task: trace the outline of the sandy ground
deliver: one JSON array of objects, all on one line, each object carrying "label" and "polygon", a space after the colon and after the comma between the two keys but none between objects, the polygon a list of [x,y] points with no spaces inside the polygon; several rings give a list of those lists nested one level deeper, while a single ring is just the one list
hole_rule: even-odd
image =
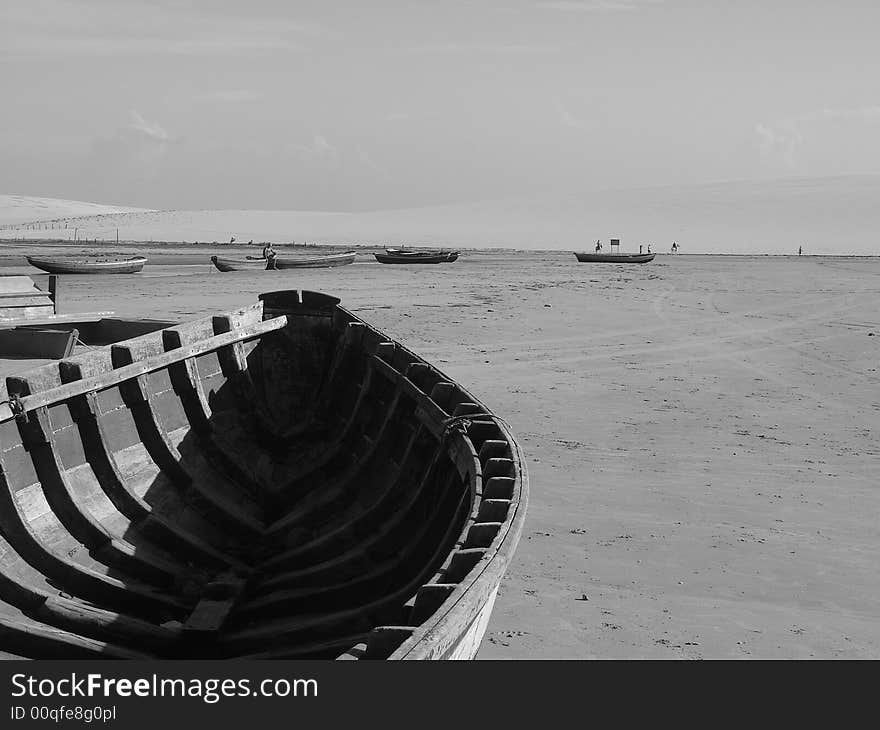
[{"label": "sandy ground", "polygon": [[[299,287],[337,294],[344,304],[457,379],[510,423],[521,439],[531,476],[531,499],[523,537],[504,582],[479,659],[556,658],[880,657],[880,490],[876,481],[880,459],[880,259],[660,256],[648,266],[578,265],[570,253],[467,253],[456,264],[418,267],[383,266],[367,261],[338,269],[219,274],[197,253],[169,265],[148,265],[142,276],[66,277],[67,310],[115,310],[117,314],[184,319],[247,303],[260,291]],[[6,272],[35,272],[22,266]]]}]

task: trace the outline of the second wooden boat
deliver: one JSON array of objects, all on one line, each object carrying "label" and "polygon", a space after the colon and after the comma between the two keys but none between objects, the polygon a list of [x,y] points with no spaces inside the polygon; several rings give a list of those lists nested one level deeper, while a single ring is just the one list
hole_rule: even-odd
[{"label": "second wooden boat", "polygon": [[455,258],[449,259],[449,252],[439,252],[431,253],[413,252],[387,253],[375,253],[374,255],[377,261],[383,264],[436,264],[453,261],[459,256],[456,252]]},{"label": "second wooden boat", "polygon": [[442,249],[436,249],[432,250],[424,249],[414,250],[410,249],[390,248],[386,247],[385,251],[387,255],[430,256],[445,256],[445,262],[455,262],[459,256],[460,252]]},{"label": "second wooden boat", "polygon": [[507,425],[460,385],[338,304],[338,298],[312,292],[282,291],[262,295],[257,305],[167,328],[76,355],[0,382],[0,656],[43,658],[267,658],[434,659],[474,657],[487,626],[499,584],[520,537],[529,483],[523,454]]},{"label": "second wooden boat", "polygon": [[280,270],[300,268],[325,268],[341,266],[353,263],[356,257],[356,252],[350,251],[342,253],[313,256],[299,256],[277,255],[269,259],[261,259],[249,257],[243,258],[234,258],[218,256],[212,256],[211,260],[217,269],[224,272],[239,271],[274,270]]},{"label": "second wooden boat", "polygon": [[578,261],[584,263],[646,263],[651,261],[655,258],[655,253],[643,254],[612,254],[590,253],[581,253],[575,252]]},{"label": "second wooden boat", "polygon": [[52,274],[128,274],[140,272],[148,261],[147,257],[115,258],[85,258],[62,256],[45,257],[37,256],[26,256],[28,263],[37,268]]}]

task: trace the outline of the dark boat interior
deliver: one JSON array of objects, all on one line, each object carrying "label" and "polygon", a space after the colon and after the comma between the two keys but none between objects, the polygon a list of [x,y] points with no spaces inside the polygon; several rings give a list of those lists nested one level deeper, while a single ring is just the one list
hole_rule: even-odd
[{"label": "dark boat interior", "polygon": [[509,534],[515,517],[522,465],[518,447],[504,424],[438,370],[339,306],[337,298],[311,292],[284,291],[263,295],[256,306],[152,332],[38,368],[0,383],[0,490],[0,658],[411,658],[427,643],[443,654],[437,621],[462,604]]}]

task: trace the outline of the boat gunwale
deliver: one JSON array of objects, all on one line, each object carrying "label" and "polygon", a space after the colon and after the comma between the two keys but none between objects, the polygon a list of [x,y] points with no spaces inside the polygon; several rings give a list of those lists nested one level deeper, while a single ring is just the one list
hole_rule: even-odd
[{"label": "boat gunwale", "polygon": [[[499,585],[518,544],[525,520],[529,487],[529,478],[523,450],[508,425],[486,408],[482,402],[471,396],[471,401],[485,409],[485,414],[474,414],[474,420],[490,420],[498,427],[510,448],[515,471],[513,492],[510,499],[510,509],[494,538],[476,565],[458,582],[452,592],[424,623],[390,655],[388,659],[424,659],[443,658],[446,653],[457,645],[458,637],[452,637],[452,643],[443,652],[443,643],[450,638],[444,631],[444,626],[459,625],[459,613],[473,613],[473,620],[466,623],[462,635],[470,628],[480,611],[471,611],[474,605],[481,609]],[[465,549],[464,542],[470,529],[474,523],[467,522],[463,527],[461,546],[450,552],[450,557],[460,550]],[[486,591],[484,600],[478,600],[483,596],[472,593],[478,585]],[[436,657],[431,654],[440,650],[440,656]],[[469,392],[462,388],[463,393],[470,396]]]}]

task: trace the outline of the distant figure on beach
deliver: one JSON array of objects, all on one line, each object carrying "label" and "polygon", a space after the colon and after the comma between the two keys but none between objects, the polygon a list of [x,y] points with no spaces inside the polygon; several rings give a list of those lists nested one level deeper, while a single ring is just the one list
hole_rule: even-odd
[{"label": "distant figure on beach", "polygon": [[799,245],[798,254],[799,256],[802,255],[803,250],[801,245],[800,247]]},{"label": "distant figure on beach", "polygon": [[230,238],[230,243],[233,243],[235,240],[234,236]]},{"label": "distant figure on beach", "polygon": [[647,253],[650,254],[651,252],[651,244],[648,244],[647,247]]},{"label": "distant figure on beach", "polygon": [[640,248],[639,253],[642,254],[643,252],[643,245],[639,245],[641,246],[638,248]]},{"label": "distant figure on beach", "polygon": [[678,251],[678,246],[676,242],[673,242],[671,249],[673,254],[677,253]]},{"label": "distant figure on beach", "polygon": [[600,252],[602,248],[602,244],[601,244],[600,240],[597,240],[595,250],[596,252]]},{"label": "distant figure on beach", "polygon": [[273,258],[276,254],[273,248],[271,243],[267,243],[262,250],[262,258],[267,260]]}]

